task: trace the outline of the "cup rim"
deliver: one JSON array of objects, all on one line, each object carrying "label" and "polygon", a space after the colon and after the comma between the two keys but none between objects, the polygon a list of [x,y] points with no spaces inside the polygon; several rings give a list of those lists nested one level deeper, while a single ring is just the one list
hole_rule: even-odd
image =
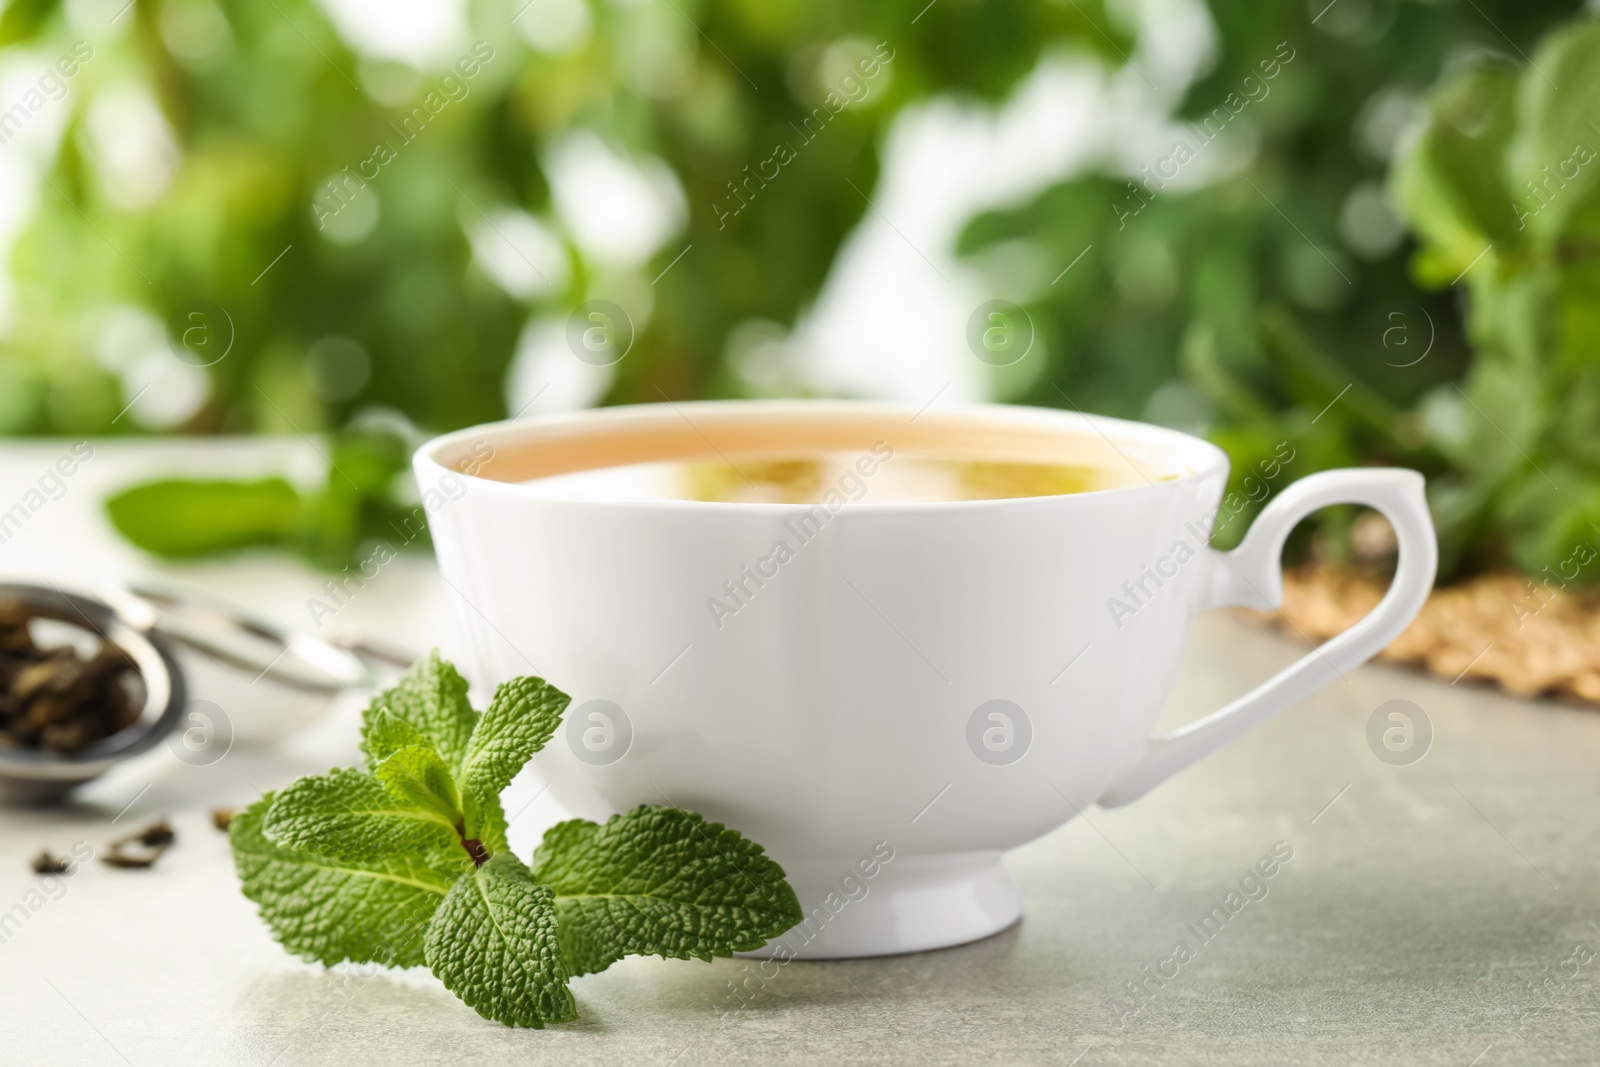
[{"label": "cup rim", "polygon": [[[906,418],[910,422],[926,411],[905,402],[823,399],[709,400],[621,405],[509,419],[467,427],[429,439],[413,455],[413,467],[424,487],[448,473],[492,493],[554,505],[660,510],[731,511],[743,514],[792,514],[811,510],[816,504],[781,502],[708,501],[641,497],[627,498],[532,496],[524,483],[505,482],[454,469],[446,459],[452,451],[467,455],[470,447],[487,441],[491,446],[543,433],[555,434],[567,428],[605,422],[619,426],[652,419],[696,422],[696,417],[738,419],[760,414],[818,416],[844,413]],[[1043,505],[1090,507],[1109,497],[1172,490],[1194,480],[1228,472],[1229,458],[1221,448],[1199,437],[1167,427],[1074,410],[994,403],[955,405],[940,409],[940,416],[989,418],[1023,424],[1060,426],[1064,420],[1072,430],[1091,429],[1115,449],[1118,441],[1149,446],[1187,460],[1178,474],[1160,481],[1059,495],[968,500],[908,501],[852,501],[842,510],[852,513],[891,513],[1032,507]]]}]

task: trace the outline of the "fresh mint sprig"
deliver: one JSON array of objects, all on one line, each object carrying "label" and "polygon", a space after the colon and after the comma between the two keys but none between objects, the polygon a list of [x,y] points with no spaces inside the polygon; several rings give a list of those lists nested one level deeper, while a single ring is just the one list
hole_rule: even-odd
[{"label": "fresh mint sprig", "polygon": [[233,820],[229,835],[242,888],[278,940],[293,954],[329,965],[347,960],[395,966],[427,965],[446,987],[482,1015],[509,1025],[536,1027],[577,1018],[568,979],[597,972],[629,954],[708,960],[759,947],[802,919],[798,901],[778,864],[737,832],[674,807],[642,806],[601,824],[575,819],[552,827],[536,851],[532,870],[506,847],[506,821],[498,796],[518,771],[555,733],[570,698],[539,678],[521,677],[501,685],[483,714],[470,707],[465,679],[434,651],[370,704],[362,719],[362,746],[367,769],[337,768],[266,795]]}]

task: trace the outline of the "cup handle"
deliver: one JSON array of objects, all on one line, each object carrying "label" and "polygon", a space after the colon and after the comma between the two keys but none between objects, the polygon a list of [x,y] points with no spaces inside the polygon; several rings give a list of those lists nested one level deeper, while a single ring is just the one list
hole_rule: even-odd
[{"label": "cup handle", "polygon": [[1314,474],[1289,485],[1262,511],[1239,546],[1228,554],[1205,549],[1212,556],[1211,583],[1203,610],[1236,605],[1271,611],[1282,603],[1282,548],[1291,530],[1311,512],[1334,504],[1362,504],[1376,509],[1388,519],[1397,536],[1399,553],[1396,574],[1384,598],[1365,618],[1227,706],[1179,729],[1149,738],[1142,754],[1098,802],[1103,807],[1116,807],[1138,798],[1163,781],[1376,655],[1413,620],[1431,591],[1437,565],[1437,542],[1425,497],[1423,476],[1405,469],[1345,469]]}]

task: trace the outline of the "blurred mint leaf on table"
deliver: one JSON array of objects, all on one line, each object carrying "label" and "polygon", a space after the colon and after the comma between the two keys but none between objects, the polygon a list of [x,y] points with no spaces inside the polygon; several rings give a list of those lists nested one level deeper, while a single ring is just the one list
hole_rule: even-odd
[{"label": "blurred mint leaf on table", "polygon": [[304,504],[301,494],[287,480],[277,477],[257,480],[162,479],[133,486],[107,499],[106,506],[109,519],[120,534],[139,547],[157,555],[172,558],[202,557],[250,547],[288,545],[304,521]]},{"label": "blurred mint leaf on table", "polygon": [[705,960],[756,948],[801,921],[800,906],[780,867],[738,832],[675,808],[641,806],[602,825],[575,819],[552,828],[538,848],[533,871],[506,848],[500,793],[526,761],[552,738],[570,698],[539,678],[523,677],[503,683],[481,716],[467,704],[465,680],[435,649],[371,704],[362,721],[367,770],[344,768],[300,779],[234,817],[229,834],[242,889],[287,951],[329,965],[345,960],[400,966],[427,965],[446,987],[480,1014],[511,1026],[541,1027],[578,1017],[567,982],[635,953]]},{"label": "blurred mint leaf on table", "polygon": [[107,517],[120,535],[143,550],[168,559],[197,559],[257,548],[288,550],[329,571],[365,563],[383,546],[392,552],[430,548],[424,509],[401,495],[409,480],[409,444],[397,435],[350,430],[333,441],[325,482],[319,487],[301,490],[282,477],[251,479],[167,478],[131,485],[106,499]]}]

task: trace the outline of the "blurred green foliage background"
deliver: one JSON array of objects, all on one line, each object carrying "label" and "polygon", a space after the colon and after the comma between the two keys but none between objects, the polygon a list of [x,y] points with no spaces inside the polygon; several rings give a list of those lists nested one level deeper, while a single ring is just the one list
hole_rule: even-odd
[{"label": "blurred green foliage background", "polygon": [[[0,147],[33,166],[41,181],[17,179],[0,351],[0,433],[333,432],[364,475],[306,493],[262,482],[258,523],[147,546],[177,556],[272,542],[337,565],[392,508],[387,472],[403,467],[404,448],[371,443],[373,412],[396,412],[430,432],[508,416],[506,377],[528,322],[567,314],[598,294],[632,293],[637,337],[597,400],[609,404],[750,393],[729,359],[730,336],[752,320],[791,324],[812,306],[849,235],[867,216],[892,129],[908,107],[940,98],[1000,103],[1049,55],[1069,53],[1144,77],[1133,5],[1060,2],[764,0],[462,0],[466,39],[450,60],[377,59],[348,41],[352,5],[291,0],[9,0],[0,19]],[[1000,399],[1160,421],[1206,434],[1230,451],[1243,510],[1218,539],[1236,541],[1259,501],[1245,479],[1291,448],[1284,481],[1332,466],[1398,462],[1427,472],[1445,551],[1443,578],[1510,564],[1536,574],[1600,534],[1600,305],[1595,302],[1600,126],[1600,31],[1571,3],[1464,0],[1311,0],[1311,4],[1210,5],[1214,52],[1176,106],[1173,146],[1143,160],[1100,161],[1017,203],[967,219],[955,250],[997,296],[1015,300],[1039,337],[1025,367],[986,370]],[[565,224],[549,161],[583,131],[632,160],[671,207],[665,229],[638,247],[598,251]],[[760,195],[759,210],[728,217],[741,181],[849,76],[871,83]],[[1334,560],[1352,554],[1351,514],[1322,517],[1314,548]],[[486,270],[485,242],[514,250],[509,266]]]}]

